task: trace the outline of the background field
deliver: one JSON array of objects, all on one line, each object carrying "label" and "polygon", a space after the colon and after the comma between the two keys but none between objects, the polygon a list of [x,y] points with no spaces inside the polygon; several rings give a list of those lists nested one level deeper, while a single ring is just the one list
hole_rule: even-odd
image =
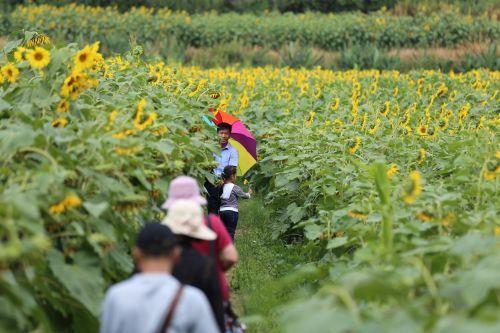
[{"label": "background field", "polygon": [[22,29],[42,31],[50,35],[53,41],[60,43],[75,42],[82,44],[99,40],[104,54],[122,53],[129,49],[130,43],[138,42],[145,47],[147,56],[159,55],[173,61],[210,67],[237,64],[249,66],[266,65],[297,67],[313,67],[317,65],[333,69],[368,68],[405,70],[421,68],[462,71],[478,68],[498,69],[498,52],[497,44],[500,33],[497,6],[483,4],[486,10],[462,12],[459,5],[449,5],[440,10],[429,11],[427,4],[421,4],[416,11],[391,11],[384,9],[370,13],[348,12],[321,14],[312,12],[279,14],[275,12],[239,13],[230,12],[226,13],[208,12],[194,14],[162,8],[131,8],[124,12],[115,7],[98,8],[81,5],[56,7],[50,5],[36,6],[19,6],[0,14],[0,34],[7,36]]}]

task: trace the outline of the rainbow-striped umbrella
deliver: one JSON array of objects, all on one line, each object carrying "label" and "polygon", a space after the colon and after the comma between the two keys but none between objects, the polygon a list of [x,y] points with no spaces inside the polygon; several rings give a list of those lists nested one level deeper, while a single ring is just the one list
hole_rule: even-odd
[{"label": "rainbow-striped umbrella", "polygon": [[232,126],[229,142],[239,153],[238,166],[238,175],[242,176],[247,173],[249,169],[257,163],[256,142],[255,138],[253,136],[239,119],[227,113],[220,110],[215,111],[212,109],[209,110],[214,114],[212,121],[216,126],[224,122]]}]

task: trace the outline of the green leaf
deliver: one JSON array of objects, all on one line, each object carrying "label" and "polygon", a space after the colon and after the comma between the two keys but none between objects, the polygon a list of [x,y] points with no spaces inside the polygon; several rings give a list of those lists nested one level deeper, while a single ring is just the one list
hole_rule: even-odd
[{"label": "green leaf", "polygon": [[95,258],[84,252],[79,252],[75,254],[74,264],[66,264],[63,254],[53,248],[47,252],[47,259],[51,270],[60,283],[68,290],[74,300],[81,303],[92,314],[97,317],[99,313],[105,285],[100,268],[99,263]]},{"label": "green leaf", "polygon": [[11,41],[6,43],[1,51],[5,54],[9,54],[9,53],[20,45],[21,45],[23,41],[22,39],[18,39],[18,40]]},{"label": "green leaf", "polygon": [[305,214],[304,209],[300,207],[298,207],[296,203],[293,203],[287,206],[287,214],[292,222],[292,223],[296,223],[300,221],[303,217]]},{"label": "green leaf", "polygon": [[334,249],[342,246],[348,243],[348,238],[346,237],[336,237],[336,238],[329,240],[327,245],[327,249]]},{"label": "green leaf", "polygon": [[165,141],[160,141],[162,142],[158,142],[150,143],[151,146],[159,151],[168,155],[170,155],[173,151],[175,148],[175,147],[172,143]]},{"label": "green leaf", "polygon": [[0,98],[0,112],[5,110],[11,107],[11,104],[4,100],[5,99]]},{"label": "green leaf", "polygon": [[11,125],[8,129],[0,130],[0,154],[5,157],[6,157],[16,152],[19,148],[28,146],[32,144],[36,135],[32,128],[25,125],[19,124]]},{"label": "green leaf", "polygon": [[109,205],[107,202],[94,203],[88,202],[87,201],[83,203],[84,208],[94,217],[97,218],[108,209]]},{"label": "green leaf", "polygon": [[323,231],[323,227],[319,225],[315,224],[307,224],[304,229],[306,238],[310,240],[314,240],[319,238],[322,235]]}]

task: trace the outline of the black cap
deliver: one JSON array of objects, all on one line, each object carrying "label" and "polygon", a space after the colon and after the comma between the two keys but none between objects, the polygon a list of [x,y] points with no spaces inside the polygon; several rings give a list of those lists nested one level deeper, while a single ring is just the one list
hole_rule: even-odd
[{"label": "black cap", "polygon": [[143,226],[139,232],[136,243],[136,245],[146,256],[166,256],[170,255],[173,249],[177,244],[177,237],[167,226],[155,221],[150,221]]}]

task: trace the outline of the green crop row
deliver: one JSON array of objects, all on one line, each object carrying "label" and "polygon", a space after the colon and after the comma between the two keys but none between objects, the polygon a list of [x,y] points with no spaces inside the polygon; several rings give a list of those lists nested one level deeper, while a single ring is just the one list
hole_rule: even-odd
[{"label": "green crop row", "polygon": [[301,241],[322,252],[322,260],[302,266],[281,281],[283,291],[294,293],[295,301],[282,306],[273,320],[279,328],[276,332],[440,332],[494,332],[500,329],[500,281],[500,224],[498,219],[500,182],[499,119],[499,73],[494,71],[474,71],[462,74],[446,74],[435,71],[415,71],[410,73],[367,71],[332,72],[265,68],[257,69],[208,71],[200,77],[209,77],[225,88],[221,103],[227,109],[237,111],[258,137],[261,160],[253,175],[253,186],[263,194],[267,210],[275,214],[270,225],[275,235],[291,243]]},{"label": "green crop row", "polygon": [[326,50],[341,50],[354,45],[371,45],[381,48],[444,46],[451,46],[468,42],[497,40],[500,35],[500,26],[498,21],[482,17],[465,16],[458,14],[446,13],[430,15],[404,16],[395,16],[382,12],[367,15],[358,13],[352,14],[319,14],[315,13],[299,14],[224,14],[207,13],[191,16],[185,13],[139,8],[121,14],[117,9],[71,5],[64,7],[43,6],[20,6],[10,13],[2,15],[3,31],[7,33],[27,28],[45,32],[55,41],[68,42],[86,42],[99,39],[105,52],[123,52],[127,50],[131,38],[141,44],[159,53],[165,53],[168,48],[177,46],[210,47],[235,41],[241,44],[278,48],[290,42],[296,42]]},{"label": "green crop row", "polygon": [[337,72],[319,69],[309,70],[267,68],[186,69],[173,77],[191,77],[197,80],[208,80],[220,87],[219,107],[233,112],[247,124],[257,138],[260,161],[251,174],[251,186],[264,196],[265,208],[274,215],[269,225],[274,235],[292,244],[298,242],[320,254],[320,261],[302,265],[274,288],[296,300],[282,306],[272,319],[279,332],[416,332],[495,332],[500,329],[500,281],[500,231],[499,210],[500,171],[499,128],[499,71],[478,70],[460,74],[435,71],[414,71],[404,74],[396,71],[358,70]]},{"label": "green crop row", "polygon": [[2,156],[0,181],[0,332],[26,332],[38,329],[44,332],[97,332],[100,304],[107,286],[128,276],[133,268],[129,250],[134,241],[137,229],[144,221],[163,216],[159,208],[170,180],[178,174],[188,174],[201,179],[208,175],[213,164],[210,141],[214,131],[199,131],[204,126],[199,114],[205,109],[196,98],[187,96],[192,91],[185,83],[173,84],[171,91],[151,84],[148,66],[129,55],[108,63],[98,62],[99,56],[86,52],[87,59],[95,58],[94,68],[73,66],[77,50],[75,45],[43,51],[35,50],[42,62],[26,54],[27,60],[14,60],[15,44],[8,44],[0,61],[0,152]]},{"label": "green crop row", "polygon": [[[357,0],[347,1],[343,0],[240,0],[122,0],[31,0],[27,3],[38,4],[48,4],[60,6],[76,3],[94,6],[115,6],[122,10],[127,10],[133,6],[142,6],[156,8],[168,8],[174,10],[182,10],[192,13],[201,13],[209,11],[226,12],[230,11],[245,12],[261,12],[265,11],[296,12],[316,11],[324,13],[332,12],[355,11],[369,12],[379,10],[383,8],[388,9],[397,14],[413,14],[419,12],[430,12],[438,10],[461,12],[467,14],[482,14],[486,11],[493,11],[498,10],[498,4],[493,0],[442,0],[438,1],[428,0],[373,0],[369,1]],[[3,5],[10,6],[25,4],[27,0],[5,0]]]}]

